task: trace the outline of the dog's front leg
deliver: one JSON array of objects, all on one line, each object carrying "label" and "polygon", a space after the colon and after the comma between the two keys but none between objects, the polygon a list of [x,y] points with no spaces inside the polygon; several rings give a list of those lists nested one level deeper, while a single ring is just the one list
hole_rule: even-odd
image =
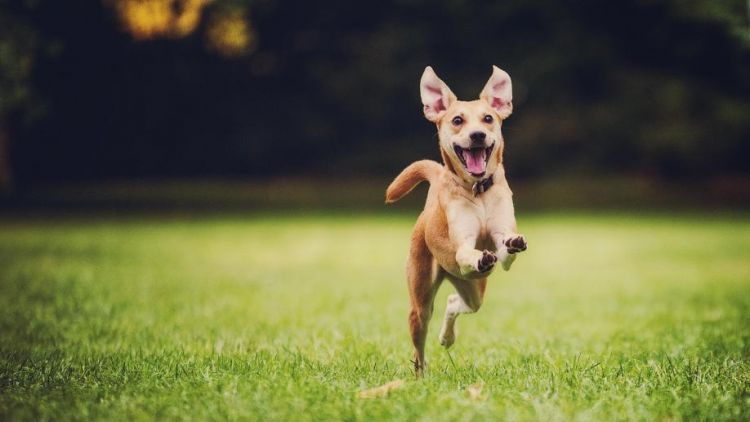
[{"label": "dog's front leg", "polygon": [[476,215],[471,208],[462,204],[455,204],[447,209],[447,216],[449,227],[450,237],[456,248],[456,253],[455,258],[462,276],[469,277],[474,277],[489,273],[493,268],[497,260],[494,253],[486,250],[482,251],[476,249],[477,240],[481,227],[480,222]]},{"label": "dog's front leg", "polygon": [[517,233],[517,228],[514,213],[513,200],[509,197],[498,202],[497,208],[493,209],[491,214],[492,216],[488,221],[491,236],[497,250],[497,257],[505,271],[508,271],[516,258],[518,253],[526,250],[527,244],[524,236]]},{"label": "dog's front leg", "polygon": [[498,260],[502,266],[503,270],[508,271],[517,257],[517,253],[509,253],[507,247],[500,247],[496,253]]}]

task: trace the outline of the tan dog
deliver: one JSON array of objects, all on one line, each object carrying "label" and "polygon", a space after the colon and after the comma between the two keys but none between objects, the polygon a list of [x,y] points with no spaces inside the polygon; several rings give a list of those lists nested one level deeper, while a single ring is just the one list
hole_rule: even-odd
[{"label": "tan dog", "polygon": [[455,341],[455,320],[459,314],[476,312],[481,306],[488,277],[498,260],[507,271],[520,251],[526,250],[526,241],[517,232],[511,191],[506,180],[502,160],[504,142],[501,130],[502,121],[512,113],[512,89],[509,75],[493,65],[493,73],[476,101],[459,101],[444,82],[438,78],[430,66],[426,68],[421,79],[420,88],[425,117],[437,125],[441,155],[445,165],[429,160],[416,161],[401,172],[386,190],[386,203],[392,203],[403,197],[422,181],[427,180],[430,185],[425,207],[418,219],[413,232],[407,266],[407,276],[411,302],[409,325],[415,352],[415,372],[420,376],[424,367],[424,350],[428,324],[432,315],[435,294],[445,278],[452,283],[457,293],[449,296],[444,320],[440,334],[440,343],[448,349]]}]

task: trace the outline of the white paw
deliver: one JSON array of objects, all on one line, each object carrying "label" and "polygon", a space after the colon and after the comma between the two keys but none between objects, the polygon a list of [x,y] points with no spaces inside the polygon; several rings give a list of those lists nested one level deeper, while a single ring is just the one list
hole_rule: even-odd
[{"label": "white paw", "polygon": [[[454,344],[456,338],[455,321],[455,317],[453,318],[447,317],[442,326],[439,337],[440,344],[446,348],[446,349],[450,347]],[[450,295],[448,298],[448,307],[455,306],[455,302],[459,301],[458,295]]]},{"label": "white paw", "polygon": [[455,342],[456,337],[455,334],[455,330],[451,329],[452,330],[446,330],[445,328],[441,331],[439,339],[440,344],[446,348],[450,348]]}]

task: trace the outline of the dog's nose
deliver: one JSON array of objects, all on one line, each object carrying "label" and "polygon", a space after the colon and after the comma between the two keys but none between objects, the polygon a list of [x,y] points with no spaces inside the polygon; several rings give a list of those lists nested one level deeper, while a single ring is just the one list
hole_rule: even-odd
[{"label": "dog's nose", "polygon": [[471,139],[472,143],[478,144],[480,143],[484,143],[486,138],[486,134],[485,133],[480,131],[475,131],[477,132],[472,132],[469,136],[470,140]]}]

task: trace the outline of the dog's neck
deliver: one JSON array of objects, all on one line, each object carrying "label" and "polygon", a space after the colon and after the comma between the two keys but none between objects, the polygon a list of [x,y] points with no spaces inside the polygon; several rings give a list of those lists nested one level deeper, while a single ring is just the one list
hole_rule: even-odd
[{"label": "dog's neck", "polygon": [[448,170],[451,177],[458,186],[472,193],[472,197],[478,197],[492,187],[495,181],[495,175],[494,173],[478,181],[468,181],[456,174],[452,167],[448,165]]}]

